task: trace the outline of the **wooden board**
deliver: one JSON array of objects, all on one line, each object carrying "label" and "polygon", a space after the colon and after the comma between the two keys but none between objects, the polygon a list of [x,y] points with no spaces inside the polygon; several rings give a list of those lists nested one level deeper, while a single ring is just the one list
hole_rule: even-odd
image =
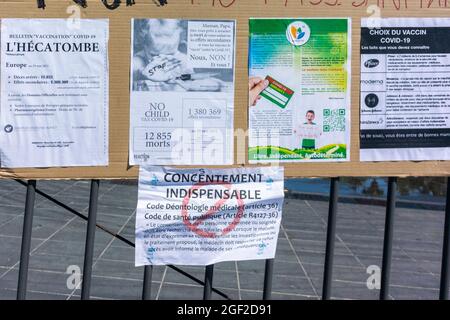
[{"label": "wooden board", "polygon": [[[236,143],[235,162],[237,166],[245,165],[247,157],[247,143],[244,136],[248,126],[247,100],[248,76],[247,60],[248,54],[248,18],[253,17],[351,17],[353,29],[352,38],[352,108],[351,163],[313,163],[285,164],[287,177],[379,176],[448,176],[450,172],[450,161],[418,162],[398,162],[364,163],[359,162],[359,102],[360,58],[359,53],[360,31],[360,18],[378,14],[382,17],[448,17],[450,13],[450,1],[416,0],[353,0],[168,0],[168,5],[158,8],[152,0],[136,0],[136,6],[126,7],[124,0],[122,6],[114,11],[106,9],[100,0],[88,0],[88,8],[80,10],[82,18],[108,18],[110,22],[110,46],[109,50],[110,66],[110,165],[106,167],[0,170],[0,178],[51,179],[85,179],[89,178],[108,179],[121,179],[136,178],[138,173],[137,168],[128,167],[129,93],[130,37],[131,18],[230,19],[237,19],[237,43],[235,123],[239,138]],[[71,0],[46,0],[47,8],[43,10],[37,9],[36,0],[0,0],[0,18],[69,18],[76,7]],[[372,5],[380,4],[379,10]]]}]

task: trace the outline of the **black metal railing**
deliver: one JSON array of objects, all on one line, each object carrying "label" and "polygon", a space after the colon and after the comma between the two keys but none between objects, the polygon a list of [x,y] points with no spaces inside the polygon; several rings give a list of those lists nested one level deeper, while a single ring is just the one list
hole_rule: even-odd
[{"label": "black metal railing", "polygon": [[[36,180],[23,181],[15,180],[27,187],[23,227],[18,284],[17,295],[18,300],[26,299],[28,270],[30,253],[35,197],[38,194],[66,210],[76,215],[87,222],[87,230],[85,248],[81,299],[89,299],[91,285],[95,231],[97,227],[134,248],[134,243],[103,226],[97,223],[97,209],[100,180],[92,180],[91,184],[88,217],[36,188]],[[381,281],[380,300],[385,300],[390,298],[389,294],[393,243],[397,188],[397,177],[390,177],[388,181],[388,190],[386,204],[386,212],[384,234],[383,257],[381,275]],[[336,224],[338,216],[339,186],[339,178],[331,178],[330,188],[326,246],[322,293],[322,299],[326,300],[332,298],[332,287],[334,252],[336,237]],[[447,188],[443,245],[440,288],[440,300],[449,300],[450,268],[450,178],[447,178]],[[167,266],[204,287],[203,300],[210,300],[213,292],[226,299],[231,300],[226,294],[213,287],[214,265],[205,266],[205,277],[204,282],[175,266]],[[264,287],[262,300],[271,300],[274,263],[273,258],[265,261]],[[142,299],[149,300],[151,295],[152,266],[145,266],[143,280]]]}]

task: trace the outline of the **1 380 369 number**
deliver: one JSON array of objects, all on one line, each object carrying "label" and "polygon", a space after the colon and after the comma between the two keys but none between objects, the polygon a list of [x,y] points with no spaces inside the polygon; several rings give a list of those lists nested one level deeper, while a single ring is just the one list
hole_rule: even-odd
[{"label": "1 380 369 number", "polygon": [[217,116],[221,115],[222,111],[220,108],[193,108],[189,109],[189,115],[192,116]]}]

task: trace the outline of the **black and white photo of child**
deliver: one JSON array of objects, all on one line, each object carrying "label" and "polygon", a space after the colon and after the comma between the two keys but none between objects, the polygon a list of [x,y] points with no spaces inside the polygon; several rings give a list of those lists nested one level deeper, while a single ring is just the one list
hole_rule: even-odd
[{"label": "black and white photo of child", "polygon": [[232,90],[234,78],[233,69],[221,69],[191,68],[187,54],[188,50],[188,21],[173,19],[136,19],[134,23],[133,66],[133,91],[187,91],[210,92],[227,92]]}]

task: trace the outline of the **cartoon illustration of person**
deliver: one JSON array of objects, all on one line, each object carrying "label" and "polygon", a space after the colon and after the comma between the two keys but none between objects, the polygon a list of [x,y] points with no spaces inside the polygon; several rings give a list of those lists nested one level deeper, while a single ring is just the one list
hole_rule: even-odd
[{"label": "cartoon illustration of person", "polygon": [[298,136],[301,141],[301,148],[309,150],[316,150],[316,140],[320,137],[322,133],[319,127],[315,122],[315,114],[314,110],[308,110],[305,116],[306,122],[299,126],[293,132]]}]

